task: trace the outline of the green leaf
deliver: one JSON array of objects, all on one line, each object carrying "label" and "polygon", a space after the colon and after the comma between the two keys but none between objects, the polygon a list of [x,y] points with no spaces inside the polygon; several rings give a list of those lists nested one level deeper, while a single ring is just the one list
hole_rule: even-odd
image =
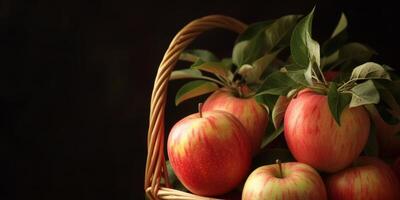
[{"label": "green leaf", "polygon": [[279,96],[272,111],[272,121],[275,128],[278,129],[280,126],[287,108],[288,104],[290,103],[290,99],[289,99],[285,96]]},{"label": "green leaf", "polygon": [[285,87],[276,87],[278,88],[273,88],[267,89],[263,91],[256,94],[256,96],[265,95],[278,95],[278,96],[287,94],[290,90],[291,92],[291,88]]},{"label": "green leaf", "polygon": [[391,80],[390,77],[390,76],[384,68],[380,65],[376,63],[372,62],[367,62],[353,69],[350,79],[350,80],[354,81],[370,79],[384,79]]},{"label": "green leaf", "polygon": [[338,125],[340,126],[340,121],[341,115],[343,111],[349,104],[351,97],[349,94],[339,93],[337,90],[337,83],[333,82],[332,82],[329,88],[328,95],[328,103],[331,113],[333,116]]},{"label": "green leaf", "polygon": [[341,13],[341,16],[339,21],[334,31],[331,36],[331,38],[333,38],[342,32],[347,28],[348,22],[345,14],[343,13]]},{"label": "green leaf", "polygon": [[235,45],[233,50],[232,59],[233,63],[240,68],[242,65],[246,64],[250,64],[255,60],[263,56],[266,51],[265,39],[265,35],[261,31],[260,33],[256,35],[253,39],[240,42]]},{"label": "green leaf", "polygon": [[355,86],[351,89],[351,92],[352,96],[350,104],[350,108],[368,104],[376,104],[379,102],[380,98],[379,93],[374,84],[372,80],[369,80]]},{"label": "green leaf", "polygon": [[354,62],[357,64],[366,62],[370,60],[373,55],[377,54],[374,50],[360,43],[352,42],[354,43],[349,43],[340,48],[339,53],[339,59],[341,60],[345,60],[349,61]]},{"label": "green leaf", "polygon": [[266,69],[272,62],[276,57],[280,51],[280,50],[271,53],[267,53],[262,57],[253,62],[253,64],[251,65],[246,64],[242,66],[239,68],[238,73],[245,79],[247,84],[258,83],[260,82],[260,78]]},{"label": "green leaf", "polygon": [[241,66],[243,62],[244,64],[245,56],[247,55],[245,55],[250,42],[247,39],[246,41],[242,41],[236,44],[235,45],[233,49],[232,56],[232,61],[239,69]]},{"label": "green leaf", "polygon": [[[349,43],[344,45],[337,51],[333,54],[328,57],[324,57],[321,61],[321,62],[324,66],[324,68],[328,68],[328,70],[333,70],[331,69],[335,68],[343,73],[340,74],[346,73],[350,71],[357,66],[369,61],[372,57],[372,56],[377,54],[374,50],[370,48],[363,44],[354,42],[353,43]],[[325,65],[329,65],[330,66],[325,66]]]},{"label": "green leaf", "polygon": [[[195,69],[184,69],[180,70],[176,70],[171,73],[170,80],[187,79],[201,79],[210,81],[218,84],[223,85],[223,83],[218,80],[207,76],[203,76],[201,72],[199,70]],[[230,72],[229,72],[230,74],[232,73]]]},{"label": "green leaf", "polygon": [[275,95],[286,96],[289,91],[298,87],[298,86],[286,73],[278,71],[272,73],[265,79],[257,93],[259,93],[256,95],[270,94]]},{"label": "green leaf", "polygon": [[221,64],[225,66],[226,69],[230,71],[232,68],[233,63],[231,58],[225,58],[221,60]]},{"label": "green leaf", "polygon": [[313,71],[313,67],[311,66],[307,68],[304,73],[304,76],[307,83],[307,85],[311,85],[315,84],[313,82],[313,76],[314,72]]},{"label": "green leaf", "polygon": [[[279,97],[275,95],[265,94],[266,95],[262,95],[256,96],[254,97],[258,103],[262,104],[267,105],[268,108],[273,108],[278,98]],[[269,123],[271,123],[270,121]]]},{"label": "green leaf", "polygon": [[229,71],[226,66],[219,62],[196,62],[195,64],[190,67],[193,69],[199,70],[207,72],[227,78],[228,77],[228,73]]},{"label": "green leaf", "polygon": [[304,68],[308,68],[311,62],[315,62],[319,67],[320,63],[320,59],[319,44],[311,38],[312,23],[313,15],[315,7],[311,12],[299,22],[294,29],[291,39],[291,43],[290,47],[292,56],[295,63]]},{"label": "green leaf", "polygon": [[185,51],[181,53],[180,58],[181,60],[194,61],[199,60],[199,59],[206,62],[215,62],[219,60],[213,53],[207,50],[199,49],[192,49],[190,50],[185,50]]},{"label": "green leaf", "polygon": [[377,139],[376,131],[376,127],[373,121],[371,121],[370,126],[370,132],[368,138],[367,143],[365,146],[363,151],[365,155],[370,156],[378,156],[379,154],[379,145]]},{"label": "green leaf", "polygon": [[[325,70],[325,66],[329,65],[338,61],[339,57],[339,50],[336,51],[328,56],[326,56],[321,58],[321,68]],[[335,66],[325,71],[331,70],[337,65],[333,65]],[[342,62],[344,61],[339,61],[339,63]]]},{"label": "green leaf", "polygon": [[187,83],[180,88],[177,93],[175,99],[175,104],[178,105],[182,102],[188,99],[212,92],[218,89],[218,85],[212,82],[208,81],[200,80],[195,80],[197,81],[192,81]]},{"label": "green leaf", "polygon": [[273,50],[284,38],[292,32],[298,20],[301,16],[302,15],[288,15],[277,19],[269,26],[267,27],[265,31],[266,39],[266,46],[267,44],[266,50],[269,51]]},{"label": "green leaf", "polygon": [[245,64],[250,64],[272,50],[276,49],[277,46],[287,46],[287,44],[284,44],[284,40],[292,31],[296,23],[300,16],[298,15],[287,15],[275,20],[259,23],[254,25],[250,27],[239,37],[238,41],[234,47],[232,57],[233,63],[240,67]]},{"label": "green leaf", "polygon": [[309,84],[306,79],[305,76],[306,70],[304,69],[302,69],[297,66],[293,65],[290,65],[285,67],[287,70],[287,75],[293,80],[297,83],[303,86],[309,86]]},{"label": "green leaf", "polygon": [[260,71],[264,71],[266,67],[272,63],[276,58],[279,53],[280,53],[282,49],[279,49],[273,52],[270,52],[266,53],[260,58],[256,60],[252,63],[253,66],[257,68],[260,68]]},{"label": "green leaf", "polygon": [[318,78],[324,75],[316,73],[320,71],[319,69],[320,65],[320,48],[318,42],[312,39],[311,32],[312,28],[312,24],[313,14],[315,9],[314,7],[310,14],[301,20],[296,26],[294,30],[292,35],[290,49],[291,47],[291,54],[295,63],[300,66],[306,69],[304,76],[307,81],[309,85],[313,85],[313,79],[315,78],[319,80]]},{"label": "green leaf", "polygon": [[242,34],[240,34],[236,41],[236,43],[243,42],[241,41],[249,40],[256,36],[259,33],[265,30],[265,28],[274,22],[274,20],[267,20],[269,21],[264,21],[251,24],[248,27]]},{"label": "green leaf", "polygon": [[275,131],[270,134],[268,134],[264,137],[260,148],[262,149],[270,143],[280,135],[283,131],[283,126],[280,127],[275,130]]},{"label": "green leaf", "polygon": [[193,69],[184,69],[182,70],[176,70],[171,73],[170,80],[184,79],[191,78],[198,78],[202,76],[201,72],[199,70]]}]

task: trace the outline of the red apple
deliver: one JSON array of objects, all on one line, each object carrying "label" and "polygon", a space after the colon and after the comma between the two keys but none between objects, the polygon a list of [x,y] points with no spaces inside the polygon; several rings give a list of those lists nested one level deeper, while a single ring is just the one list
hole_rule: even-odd
[{"label": "red apple", "polygon": [[330,199],[352,200],[355,199],[371,199],[400,200],[400,184],[390,166],[376,158],[363,156],[357,159],[352,166],[328,177],[326,187],[327,185],[328,195]]},{"label": "red apple", "polygon": [[328,104],[327,96],[316,93],[307,89],[299,92],[296,98],[292,99],[287,108],[284,118],[284,135],[288,146],[291,152],[297,161],[305,163],[319,170],[326,172],[335,172],[344,168],[357,158],[367,142],[370,126],[370,121],[368,113],[363,107],[345,108],[342,113],[340,121],[341,125],[339,126],[334,119],[330,111]]},{"label": "red apple", "polygon": [[177,122],[172,128],[168,138],[167,147],[168,156],[172,167],[178,178],[187,189],[192,192],[199,195],[210,196],[220,195],[228,192],[236,187],[245,177],[249,169],[251,161],[251,148],[249,139],[245,129],[239,121],[233,115],[223,111],[210,111],[190,115]]},{"label": "red apple", "polygon": [[281,167],[279,167],[280,163],[278,164],[267,165],[260,167],[253,171],[247,179],[242,194],[242,200],[267,200],[284,199],[288,200],[295,199],[322,200],[327,199],[327,195],[324,183],[318,173],[311,166],[297,162],[290,162],[288,163],[283,163]]},{"label": "red apple", "polygon": [[208,97],[203,106],[203,111],[222,110],[230,113],[237,117],[246,129],[248,134],[250,135],[253,155],[257,153],[260,148],[261,142],[265,132],[268,122],[268,114],[265,108],[256,102],[255,98],[242,98],[234,96],[231,92],[225,89],[218,90]]},{"label": "red apple", "polygon": [[[391,125],[385,122],[381,117],[379,113],[375,108],[371,108],[371,115],[376,126],[376,130],[377,138],[379,146],[379,152],[380,156],[385,157],[393,157],[400,156],[400,139],[397,135],[400,131],[400,122],[399,124]],[[400,116],[400,108],[395,108],[396,111],[392,113],[396,116]]]}]

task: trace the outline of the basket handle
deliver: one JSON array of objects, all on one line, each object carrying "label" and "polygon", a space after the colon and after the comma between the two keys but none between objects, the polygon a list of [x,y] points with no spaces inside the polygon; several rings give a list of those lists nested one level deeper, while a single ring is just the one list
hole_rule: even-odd
[{"label": "basket handle", "polygon": [[161,178],[166,186],[169,187],[168,173],[166,169],[164,153],[164,117],[168,83],[171,73],[183,50],[199,35],[208,30],[215,28],[224,28],[241,34],[246,28],[245,24],[233,18],[220,15],[211,15],[197,19],[191,22],[178,32],[170,44],[158,68],[151,99],[151,103],[149,121],[149,125],[147,143],[147,159],[146,164],[144,188],[148,196],[153,199],[158,199],[158,195],[162,195],[165,191],[159,194]]}]

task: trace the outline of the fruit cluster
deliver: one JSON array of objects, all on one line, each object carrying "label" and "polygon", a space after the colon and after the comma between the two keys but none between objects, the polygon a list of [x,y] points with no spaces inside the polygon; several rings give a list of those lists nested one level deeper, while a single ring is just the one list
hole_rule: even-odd
[{"label": "fruit cluster", "polygon": [[176,104],[191,98],[212,92],[204,103],[200,103],[198,112],[184,118],[175,124],[169,133],[167,145],[169,174],[177,177],[181,187],[195,194],[213,197],[226,198],[237,193],[244,199],[388,199],[400,199],[400,96],[400,80],[392,68],[371,61],[376,53],[370,48],[360,43],[347,41],[347,19],[343,13],[331,37],[320,46],[318,42],[312,39],[311,28],[314,10],[306,16],[291,15],[250,25],[237,39],[230,58],[219,59],[207,50],[188,50],[181,55],[181,60],[192,62],[191,68],[173,71],[171,80],[188,78],[197,79],[182,86],[176,96]]}]

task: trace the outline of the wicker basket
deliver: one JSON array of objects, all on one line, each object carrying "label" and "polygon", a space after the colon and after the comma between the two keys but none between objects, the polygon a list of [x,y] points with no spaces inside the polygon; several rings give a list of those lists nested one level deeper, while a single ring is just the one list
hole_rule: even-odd
[{"label": "wicker basket", "polygon": [[185,199],[189,200],[198,199],[211,199],[195,195],[170,188],[166,166],[164,152],[164,141],[165,131],[164,124],[165,106],[167,94],[167,88],[170,75],[181,53],[197,36],[206,31],[213,28],[222,28],[234,31],[241,34],[245,29],[246,25],[239,21],[230,17],[219,15],[211,15],[193,21],[188,24],[181,30],[177,34],[172,41],[164,56],[162,61],[159,66],[152,93],[150,111],[149,125],[147,143],[147,157],[145,174],[144,189],[147,195],[151,199]]}]

